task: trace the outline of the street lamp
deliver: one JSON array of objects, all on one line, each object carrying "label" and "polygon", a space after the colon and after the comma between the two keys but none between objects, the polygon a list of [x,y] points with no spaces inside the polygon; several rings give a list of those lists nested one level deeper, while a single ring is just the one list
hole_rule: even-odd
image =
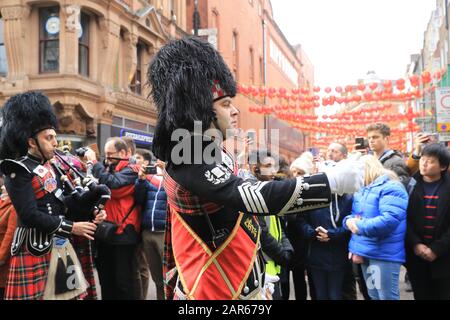
[{"label": "street lamp", "polygon": [[193,19],[194,35],[197,36],[198,36],[198,32],[200,27],[200,15],[198,9],[198,0],[194,0],[194,8]]}]

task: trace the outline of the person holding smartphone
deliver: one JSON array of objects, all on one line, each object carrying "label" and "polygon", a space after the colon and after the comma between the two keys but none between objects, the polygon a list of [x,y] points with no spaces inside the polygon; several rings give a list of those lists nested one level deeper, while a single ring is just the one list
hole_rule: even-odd
[{"label": "person holding smartphone", "polygon": [[156,287],[156,298],[159,300],[164,300],[164,289],[162,269],[164,242],[164,233],[166,222],[167,200],[167,195],[163,186],[163,177],[164,163],[158,160],[153,165],[155,158],[150,150],[137,149],[135,154],[136,164],[140,165],[139,177],[136,182],[135,187],[135,199],[137,203],[141,205],[142,211],[141,235],[142,241],[138,246],[136,255],[138,268],[137,267],[136,284],[137,292],[139,300],[146,300],[149,283],[149,270]]},{"label": "person holding smartphone", "polygon": [[348,242],[351,234],[344,228],[342,223],[344,218],[350,214],[353,201],[353,196],[346,194],[342,196],[334,195],[329,207],[314,210],[305,213],[296,217],[297,232],[301,234],[307,242],[306,259],[306,266],[312,278],[312,282],[315,290],[316,299],[321,300],[342,300],[344,280],[348,266]]},{"label": "person holding smartphone", "polygon": [[[414,141],[414,150],[408,158],[406,164],[410,174],[412,176],[419,171],[419,161],[421,157],[423,148],[428,145],[434,143],[439,143],[439,136],[435,133],[419,132],[421,133],[416,134]],[[447,171],[450,172],[450,167]]]}]

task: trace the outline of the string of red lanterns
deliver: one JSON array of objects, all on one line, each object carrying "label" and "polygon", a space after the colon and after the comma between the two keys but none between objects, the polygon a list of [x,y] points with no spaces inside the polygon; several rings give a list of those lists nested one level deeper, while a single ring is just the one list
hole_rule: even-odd
[{"label": "string of red lanterns", "polygon": [[[393,81],[387,79],[381,83],[360,84],[356,85],[338,86],[333,90],[340,96],[332,95],[326,96],[322,98],[322,105],[331,105],[335,102],[340,104],[345,103],[366,101],[379,100],[396,100],[405,101],[422,97],[423,91],[419,89],[420,85],[428,86],[434,81],[439,82],[446,72],[446,68],[432,74],[428,71],[424,71],[421,75],[413,75],[406,79],[400,78],[395,81],[395,88],[399,93],[395,95]],[[247,86],[240,84],[238,86],[238,93],[255,98],[255,97],[274,99],[284,99],[284,100],[314,103],[321,99],[318,94],[322,91],[320,87],[316,86],[312,88],[297,88],[289,89],[283,88]],[[406,88],[406,83],[408,79],[410,86],[415,89],[407,92],[403,92]],[[323,90],[326,94],[330,94],[333,89],[326,86]],[[437,89],[435,85],[432,85],[424,91]],[[361,91],[360,95],[356,94],[350,95],[348,94]]]},{"label": "string of red lanterns", "polygon": [[[421,129],[418,125],[414,123],[413,119],[424,114],[414,113],[410,107],[405,114],[380,114],[391,109],[394,103],[407,103],[423,97],[426,92],[433,92],[436,88],[436,82],[441,80],[447,70],[443,70],[432,73],[426,70],[420,75],[413,75],[406,79],[400,78],[395,81],[387,80],[380,83],[371,83],[367,85],[362,83],[355,86],[349,85],[344,87],[338,86],[333,89],[338,95],[331,94],[333,90],[330,86],[323,89],[317,86],[312,88],[296,88],[292,89],[267,87],[261,87],[238,85],[238,93],[251,98],[261,98],[278,99],[285,102],[271,106],[251,106],[248,111],[260,114],[272,114],[281,120],[289,121],[293,127],[309,133],[322,133],[334,135],[329,139],[334,139],[338,136],[353,137],[365,135],[365,130],[361,126],[378,121],[393,123],[397,126],[402,122],[407,121],[406,126],[402,129],[394,128],[392,132],[393,136],[401,136]],[[324,115],[320,118],[316,115],[295,113],[299,111],[306,111],[323,106],[331,106],[335,104],[367,103],[364,107],[357,110],[348,111],[333,115]],[[400,144],[403,146],[406,142],[403,138],[397,142],[392,140],[392,145]],[[317,140],[311,139],[314,145],[321,143]],[[373,105],[380,102],[390,102],[385,104]],[[406,88],[407,81],[411,87]],[[423,85],[423,90],[419,89]],[[323,93],[322,97],[318,94]]]}]

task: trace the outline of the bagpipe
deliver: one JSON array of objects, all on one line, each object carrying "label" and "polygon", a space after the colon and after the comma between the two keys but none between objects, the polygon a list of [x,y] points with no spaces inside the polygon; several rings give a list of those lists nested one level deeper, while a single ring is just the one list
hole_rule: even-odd
[{"label": "bagpipe", "polygon": [[[81,207],[88,208],[90,214],[97,210],[103,210],[107,201],[111,198],[111,191],[106,185],[98,184],[92,173],[92,164],[88,163],[86,167],[87,171],[86,175],[79,171],[69,159],[74,156],[55,149],[55,158],[50,161],[52,166],[58,173],[65,190],[71,197],[71,201]],[[59,164],[66,166],[68,170],[64,170]]]}]

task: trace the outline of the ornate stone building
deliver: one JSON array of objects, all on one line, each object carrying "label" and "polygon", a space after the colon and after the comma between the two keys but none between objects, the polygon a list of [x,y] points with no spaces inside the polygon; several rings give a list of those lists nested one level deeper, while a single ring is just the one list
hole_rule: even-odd
[{"label": "ornate stone building", "polygon": [[117,135],[133,137],[139,146],[145,147],[151,144],[157,111],[147,98],[150,90],[146,84],[146,70],[151,58],[160,47],[170,39],[184,36],[186,28],[186,6],[184,0],[55,0],[47,1],[25,0],[1,0],[0,5],[0,101],[1,105],[12,95],[29,90],[40,90],[47,94],[54,105],[60,125],[59,139],[75,147],[96,142],[101,146],[108,137]]}]

